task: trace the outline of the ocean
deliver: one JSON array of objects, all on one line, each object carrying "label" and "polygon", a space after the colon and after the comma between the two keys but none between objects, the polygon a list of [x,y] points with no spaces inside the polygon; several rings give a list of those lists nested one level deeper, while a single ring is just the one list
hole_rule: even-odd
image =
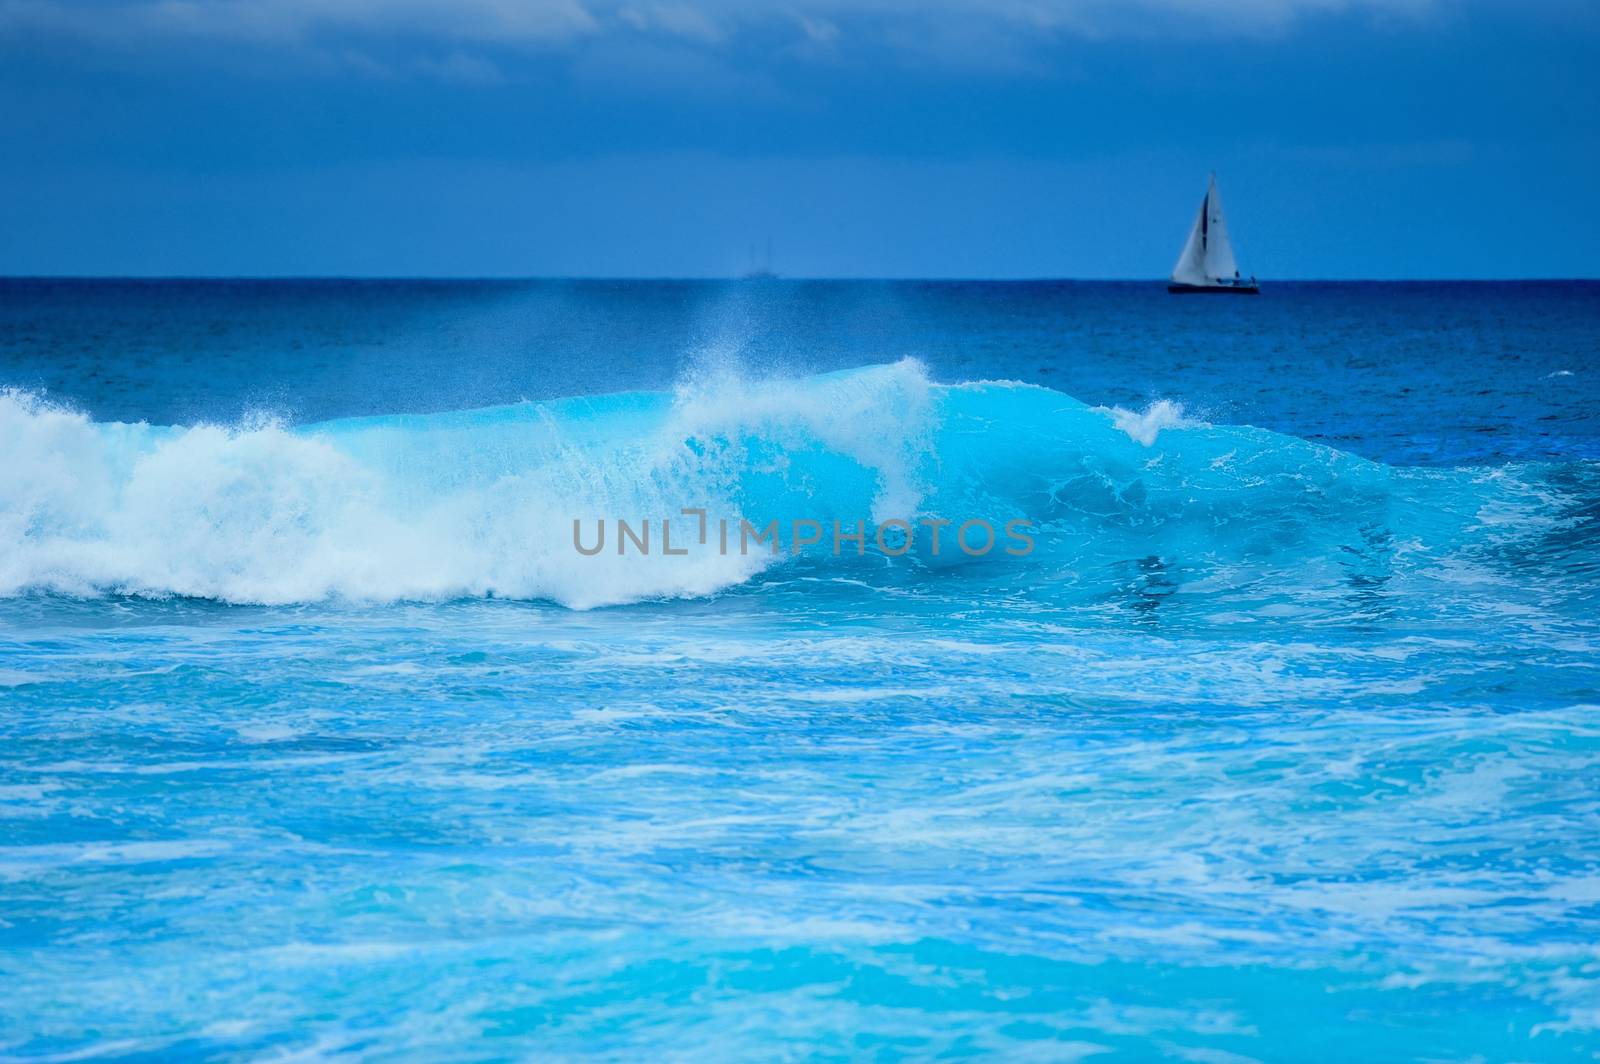
[{"label": "ocean", "polygon": [[[30,1060],[920,1059],[1593,1060],[1600,1021],[1600,283],[1267,284],[1259,298],[1171,298],[1159,283],[183,281],[1,280],[0,293],[0,1058]],[[720,545],[721,523],[777,528],[779,550]],[[651,527],[650,552],[618,535]]]}]

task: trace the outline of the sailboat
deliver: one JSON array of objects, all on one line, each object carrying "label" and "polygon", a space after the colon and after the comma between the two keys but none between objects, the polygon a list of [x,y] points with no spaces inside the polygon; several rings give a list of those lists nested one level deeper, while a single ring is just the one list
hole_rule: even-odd
[{"label": "sailboat", "polygon": [[1206,293],[1259,294],[1259,287],[1254,277],[1245,279],[1241,276],[1228,235],[1216,179],[1212,173],[1207,192],[1170,279],[1168,291],[1175,294]]}]

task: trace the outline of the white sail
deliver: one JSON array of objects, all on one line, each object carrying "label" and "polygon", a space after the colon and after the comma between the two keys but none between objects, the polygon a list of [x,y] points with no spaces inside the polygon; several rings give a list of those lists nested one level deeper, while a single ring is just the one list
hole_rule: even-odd
[{"label": "white sail", "polygon": [[1238,267],[1231,245],[1223,213],[1219,191],[1213,174],[1206,199],[1209,219],[1206,243],[1205,270],[1207,278],[1228,282],[1237,279]]},{"label": "white sail", "polygon": [[1210,285],[1233,283],[1238,277],[1238,267],[1228,234],[1216,181],[1213,174],[1207,192],[1172,275],[1173,282],[1190,285]]},{"label": "white sail", "polygon": [[1209,197],[1203,201],[1171,276],[1172,281],[1182,284],[1199,285],[1207,283],[1205,269],[1205,228]]}]

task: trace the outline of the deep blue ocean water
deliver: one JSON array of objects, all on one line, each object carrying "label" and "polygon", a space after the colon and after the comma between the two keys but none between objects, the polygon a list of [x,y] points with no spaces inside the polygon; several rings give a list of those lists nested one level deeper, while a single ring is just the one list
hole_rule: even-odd
[{"label": "deep blue ocean water", "polygon": [[[1170,298],[1157,283],[0,282],[0,719],[0,1058],[91,1059],[926,1058],[1260,1060],[1593,1060],[1600,1023],[1600,285],[1269,285],[1259,299]],[[571,522],[681,520],[684,506],[750,522],[1025,521],[1031,554],[935,552],[919,533],[901,557],[822,544],[776,557],[689,542],[686,556],[576,552]]]}]

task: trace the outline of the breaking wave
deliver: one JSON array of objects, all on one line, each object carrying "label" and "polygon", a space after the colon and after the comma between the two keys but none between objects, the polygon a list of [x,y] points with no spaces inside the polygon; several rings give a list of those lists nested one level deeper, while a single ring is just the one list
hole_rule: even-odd
[{"label": "breaking wave", "polygon": [[1325,446],[1252,428],[1203,425],[1167,402],[1142,413],[1093,407],[1046,388],[1003,382],[938,385],[910,360],[796,380],[751,382],[726,377],[661,393],[625,393],[439,414],[358,418],[294,427],[272,422],[226,427],[100,423],[22,392],[0,394],[0,594],[195,596],[232,603],[385,602],[495,595],[582,607],[716,593],[778,566],[868,564],[852,555],[827,557],[828,537],[802,559],[691,544],[685,557],[577,553],[572,522],[677,519],[684,507],[748,521],[879,522],[934,517],[1029,522],[1038,548],[1026,558],[931,555],[923,544],[901,560],[869,559],[905,579],[934,579],[949,569],[1038,588],[1140,559],[1179,559],[1198,565],[1260,566],[1301,575],[1395,566],[1571,526],[1545,479],[1498,471],[1396,470]]}]

